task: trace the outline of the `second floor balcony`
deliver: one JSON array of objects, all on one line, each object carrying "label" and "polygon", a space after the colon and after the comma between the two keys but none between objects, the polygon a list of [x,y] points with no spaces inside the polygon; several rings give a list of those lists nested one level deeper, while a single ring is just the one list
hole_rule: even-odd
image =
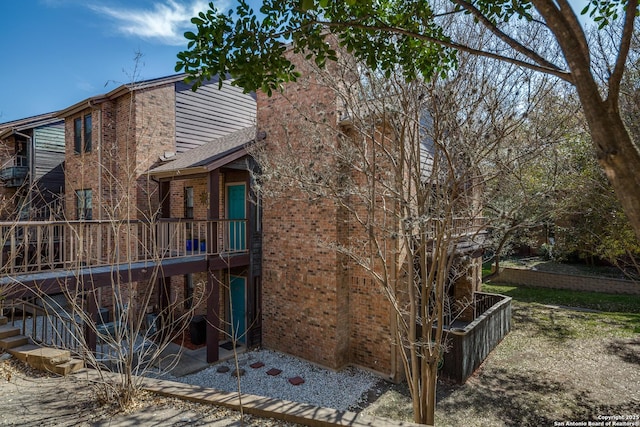
[{"label": "second floor balcony", "polygon": [[6,187],[20,187],[25,183],[29,172],[28,161],[26,156],[14,156],[6,162],[0,168],[0,181],[2,181]]},{"label": "second floor balcony", "polygon": [[197,256],[230,256],[248,253],[247,230],[247,219],[233,220],[160,220],[155,222],[135,221],[25,221],[0,223],[1,270],[4,275],[16,275],[59,270],[73,271],[89,267],[111,266],[141,262],[159,262],[169,259]]}]

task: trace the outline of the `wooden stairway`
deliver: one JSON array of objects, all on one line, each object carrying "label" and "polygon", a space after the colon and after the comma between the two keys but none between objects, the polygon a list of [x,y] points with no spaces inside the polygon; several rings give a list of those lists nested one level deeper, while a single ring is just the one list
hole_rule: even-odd
[{"label": "wooden stairway", "polygon": [[84,361],[79,359],[72,358],[71,353],[67,350],[43,347],[38,346],[30,343],[28,338],[20,334],[20,328],[9,325],[6,317],[0,315],[0,348],[20,360],[26,363],[36,369],[61,375],[66,375],[76,371],[84,367]]}]

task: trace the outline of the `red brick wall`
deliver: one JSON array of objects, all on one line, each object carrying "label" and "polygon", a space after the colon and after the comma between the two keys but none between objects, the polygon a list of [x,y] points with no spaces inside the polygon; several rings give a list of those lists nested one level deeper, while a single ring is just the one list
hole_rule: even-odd
[{"label": "red brick wall", "polygon": [[391,323],[394,319],[392,309],[379,284],[375,283],[368,273],[357,274],[353,272],[350,279],[350,295],[351,307],[349,320],[351,325],[350,348],[351,362],[391,376],[393,375],[392,356],[394,338],[391,331]]},{"label": "red brick wall", "polygon": [[[394,375],[391,328],[392,312],[389,304],[379,285],[370,276],[327,245],[352,237],[361,232],[345,212],[328,199],[311,199],[293,188],[276,196],[271,195],[263,197],[263,345],[336,369],[349,364],[356,364],[389,375]],[[338,165],[331,165],[330,146],[337,143],[336,131],[339,106],[335,92],[314,77],[312,69],[305,69],[301,81],[287,85],[283,95],[275,94],[270,98],[262,93],[258,94],[258,127],[267,133],[266,148],[292,143],[296,155],[307,161],[329,162],[327,170],[336,176],[338,172]],[[316,145],[323,148],[314,153],[308,146],[301,147],[296,141],[306,141],[311,137],[318,138]],[[320,123],[335,129],[324,134],[314,134],[311,123]]]},{"label": "red brick wall", "polygon": [[[65,123],[65,213],[67,219],[77,220],[76,190],[92,189],[92,203],[93,219],[99,219],[99,213],[98,209],[102,204],[98,191],[100,181],[99,176],[101,169],[98,150],[98,126],[100,114],[97,110],[93,110],[88,108],[73,116],[66,118]],[[74,120],[78,118],[82,119],[88,114],[92,114],[92,148],[90,152],[74,153]]]},{"label": "red brick wall", "polygon": [[[173,83],[164,86],[128,93],[113,100],[103,102],[76,115],[67,118],[65,124],[66,156],[65,173],[67,218],[76,219],[75,189],[93,189],[93,219],[128,218],[147,218],[158,209],[158,186],[143,174],[167,151],[175,151],[175,92]],[[74,154],[73,119],[92,113],[92,152]]]},{"label": "red brick wall", "polygon": [[[349,204],[350,208],[357,216],[357,221],[354,213],[347,214],[343,219],[345,226],[340,236],[343,244],[350,247],[353,252],[355,248],[360,248],[360,252],[356,255],[381,277],[385,277],[384,267],[386,267],[389,288],[394,292],[394,287],[401,291],[403,284],[392,284],[396,274],[396,257],[402,239],[388,239],[399,222],[395,208],[397,201],[392,197],[386,197],[378,190],[373,201],[360,195],[364,194],[368,196],[373,186],[379,189],[395,185],[394,166],[388,163],[388,156],[373,154],[384,149],[386,153],[392,153],[397,145],[394,135],[382,120],[376,124],[375,141],[370,136],[365,139],[357,132],[353,132],[350,136],[354,146],[361,148],[362,155],[357,156],[358,168],[349,170],[352,183],[356,195],[350,197]],[[383,373],[394,379],[398,380],[402,366],[398,358],[398,348],[395,344],[395,311],[389,302],[382,283],[374,278],[372,273],[359,266],[354,266],[353,260],[348,271],[350,284],[350,316],[348,320],[351,326],[350,343],[351,362]],[[354,169],[364,169],[375,163],[379,171],[389,171],[389,174],[379,173],[365,175]],[[378,241],[380,253],[376,252],[375,246],[371,246],[372,241]],[[399,278],[404,277],[404,273],[399,273]]]},{"label": "red brick wall", "polygon": [[193,211],[194,219],[199,220],[204,220],[208,219],[208,205],[209,201],[208,197],[208,180],[205,176],[200,178],[181,180],[175,180],[170,183],[171,191],[171,209],[170,216],[173,218],[185,218],[185,210],[184,189],[192,186],[194,194],[194,207]]},{"label": "red brick wall", "polygon": [[[263,321],[263,346],[295,355],[332,368],[340,368],[349,363],[348,284],[342,274],[342,266],[335,251],[328,249],[320,240],[336,243],[338,236],[338,209],[333,203],[326,201],[310,201],[301,194],[293,189],[276,197],[264,197],[263,202],[263,295],[262,299]],[[325,119],[335,126],[337,111],[335,95],[307,73],[298,83],[286,85],[284,94],[275,94],[270,98],[260,92],[257,96],[259,130],[267,132],[266,145],[291,143],[296,147],[303,147],[295,142],[309,139],[310,124],[303,118],[304,114],[312,121]],[[318,146],[336,143],[335,135],[328,135],[325,141],[318,141]]]},{"label": "red brick wall", "polygon": [[175,135],[176,131],[175,114],[176,107],[174,83],[158,87],[136,91],[135,96],[136,116],[135,114],[136,164],[137,190],[136,194],[137,204],[141,210],[140,215],[157,212],[159,205],[159,196],[157,184],[142,174],[159,162],[159,157],[166,152],[176,152]]},{"label": "red brick wall", "polygon": [[267,347],[295,355],[332,368],[339,368],[348,363],[348,322],[344,321],[348,315],[348,303],[343,281],[340,275],[337,254],[317,242],[321,238],[336,241],[335,207],[329,204],[323,205],[304,204],[286,200],[265,200],[263,222],[263,344]]}]

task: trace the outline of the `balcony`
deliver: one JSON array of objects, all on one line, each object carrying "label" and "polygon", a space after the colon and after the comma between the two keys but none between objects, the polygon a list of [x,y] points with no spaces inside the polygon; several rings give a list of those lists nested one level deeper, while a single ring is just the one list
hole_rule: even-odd
[{"label": "balcony", "polygon": [[27,158],[26,156],[14,156],[0,168],[0,180],[4,183],[5,187],[19,187],[23,185],[27,178],[29,170]]},{"label": "balcony", "polygon": [[487,219],[483,217],[457,217],[444,219],[433,218],[429,219],[424,229],[423,239],[429,247],[438,237],[444,239],[451,244],[455,244],[455,249],[457,253],[468,253],[482,248],[486,239],[487,231],[486,232]]},{"label": "balcony", "polygon": [[144,262],[158,263],[170,259],[215,255],[226,257],[248,253],[246,219],[201,221],[191,220],[161,220],[156,222],[134,221],[38,221],[0,222],[0,247],[2,247],[0,272],[12,275],[61,270],[75,271],[89,267],[97,267]]}]

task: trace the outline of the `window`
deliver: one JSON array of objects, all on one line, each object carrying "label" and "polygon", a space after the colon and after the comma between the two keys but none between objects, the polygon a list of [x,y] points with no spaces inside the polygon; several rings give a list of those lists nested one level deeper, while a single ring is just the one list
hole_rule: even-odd
[{"label": "window", "polygon": [[184,190],[184,199],[185,209],[184,211],[185,217],[190,219],[194,218],[194,196],[193,187],[186,187]]},{"label": "window", "polygon": [[87,114],[82,118],[76,118],[74,121],[74,151],[77,155],[83,152],[90,152],[92,149],[92,118],[91,114]]},{"label": "window", "polygon": [[77,220],[92,220],[92,189],[84,189],[82,190],[76,190],[77,212]]},{"label": "window", "polygon": [[91,114],[87,114],[84,118],[84,152],[90,152],[92,148],[92,118]]},{"label": "window", "polygon": [[82,149],[82,122],[80,118],[78,118],[74,120],[74,152],[77,153],[81,153]]}]

